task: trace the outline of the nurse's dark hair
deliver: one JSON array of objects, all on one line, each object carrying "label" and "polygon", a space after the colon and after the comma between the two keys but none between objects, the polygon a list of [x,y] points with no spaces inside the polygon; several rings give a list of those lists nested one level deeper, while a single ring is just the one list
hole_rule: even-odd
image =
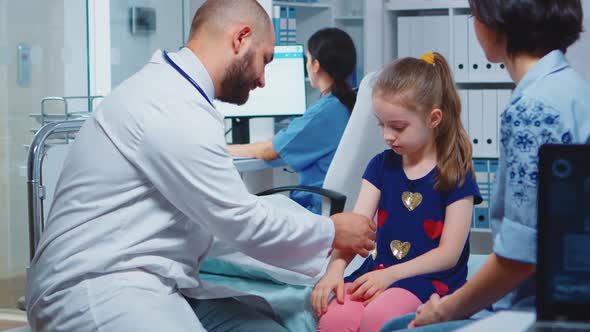
[{"label": "nurse's dark hair", "polygon": [[385,67],[376,79],[373,91],[373,97],[418,113],[427,121],[433,109],[438,109],[442,110],[442,120],[434,129],[434,142],[437,153],[437,174],[435,182],[435,189],[439,191],[448,191],[458,186],[462,186],[468,173],[473,175],[472,160],[472,147],[466,131],[461,120],[461,102],[448,63],[441,54],[434,52],[429,61],[408,57],[397,60]]},{"label": "nurse's dark hair", "polygon": [[199,8],[193,17],[189,39],[192,39],[196,33],[207,27],[204,33],[211,34],[222,30],[233,22],[238,23],[247,23],[253,26],[253,37],[259,39],[265,35],[263,32],[268,32],[271,26],[270,17],[257,0],[207,0]]},{"label": "nurse's dark hair", "polygon": [[356,67],[357,56],[354,44],[350,36],[345,32],[337,28],[325,28],[314,33],[309,39],[307,44],[307,48],[312,58],[318,61],[321,69],[335,81],[330,88],[331,93],[352,112],[356,99],[356,93],[347,81],[354,71]]},{"label": "nurse's dark hair", "polygon": [[565,53],[568,47],[578,39],[583,29],[583,12],[580,0],[469,0],[470,7],[473,15],[486,26],[495,32],[501,37],[505,37],[507,42],[507,50],[508,55],[529,54],[542,56],[554,50],[560,50]]}]

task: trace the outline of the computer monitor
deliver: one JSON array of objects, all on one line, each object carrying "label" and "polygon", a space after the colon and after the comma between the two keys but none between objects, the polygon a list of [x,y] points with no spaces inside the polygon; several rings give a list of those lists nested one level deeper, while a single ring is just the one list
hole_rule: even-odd
[{"label": "computer monitor", "polygon": [[233,143],[244,143],[248,141],[249,131],[247,127],[249,118],[256,117],[268,117],[298,115],[304,114],[306,107],[305,77],[304,70],[304,54],[302,45],[286,45],[284,46],[275,46],[274,60],[265,67],[265,87],[256,89],[250,92],[249,100],[244,104],[239,106],[215,100],[216,108],[227,118],[233,118],[232,124],[233,138]]}]

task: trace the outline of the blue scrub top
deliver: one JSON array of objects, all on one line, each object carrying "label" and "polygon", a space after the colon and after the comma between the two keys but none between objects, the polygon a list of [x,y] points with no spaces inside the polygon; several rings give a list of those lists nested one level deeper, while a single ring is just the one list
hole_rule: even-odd
[{"label": "blue scrub top", "polygon": [[[300,185],[307,186],[322,187],[327,172],[348,121],[351,112],[331,93],[318,100],[315,104],[308,108],[302,117],[297,118],[286,128],[277,133],[272,142],[274,148],[282,159],[294,170],[299,173]],[[321,199],[319,195],[303,192],[291,192],[291,198],[307,209],[317,214],[321,214]]]}]

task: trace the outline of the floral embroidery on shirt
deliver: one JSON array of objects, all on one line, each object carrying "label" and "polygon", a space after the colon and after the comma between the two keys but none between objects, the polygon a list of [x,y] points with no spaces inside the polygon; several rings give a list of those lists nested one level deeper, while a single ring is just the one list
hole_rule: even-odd
[{"label": "floral embroidery on shirt", "polygon": [[508,108],[501,116],[501,144],[505,154],[509,185],[508,194],[518,208],[536,198],[530,197],[530,193],[536,192],[538,173],[538,166],[537,153],[541,145],[551,143],[558,143],[569,144],[574,140],[571,131],[563,132],[563,127],[559,113],[554,109],[544,104],[539,100],[522,98],[513,106]]}]

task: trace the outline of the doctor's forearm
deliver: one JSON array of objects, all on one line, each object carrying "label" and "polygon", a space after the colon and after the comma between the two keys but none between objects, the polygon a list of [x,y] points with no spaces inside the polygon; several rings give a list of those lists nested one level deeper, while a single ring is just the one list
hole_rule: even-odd
[{"label": "doctor's forearm", "polygon": [[239,157],[244,157],[255,158],[265,160],[273,160],[279,158],[279,156],[272,144],[272,141],[264,141],[266,142],[261,142],[249,144],[242,144],[228,145],[228,151],[232,156]]},{"label": "doctor's forearm", "polygon": [[441,304],[442,310],[449,319],[459,319],[468,317],[477,312],[484,309],[498,300],[515,288],[534,272],[535,266],[532,264],[523,263],[500,257],[492,253],[478,272],[461,288],[451,295]]}]

